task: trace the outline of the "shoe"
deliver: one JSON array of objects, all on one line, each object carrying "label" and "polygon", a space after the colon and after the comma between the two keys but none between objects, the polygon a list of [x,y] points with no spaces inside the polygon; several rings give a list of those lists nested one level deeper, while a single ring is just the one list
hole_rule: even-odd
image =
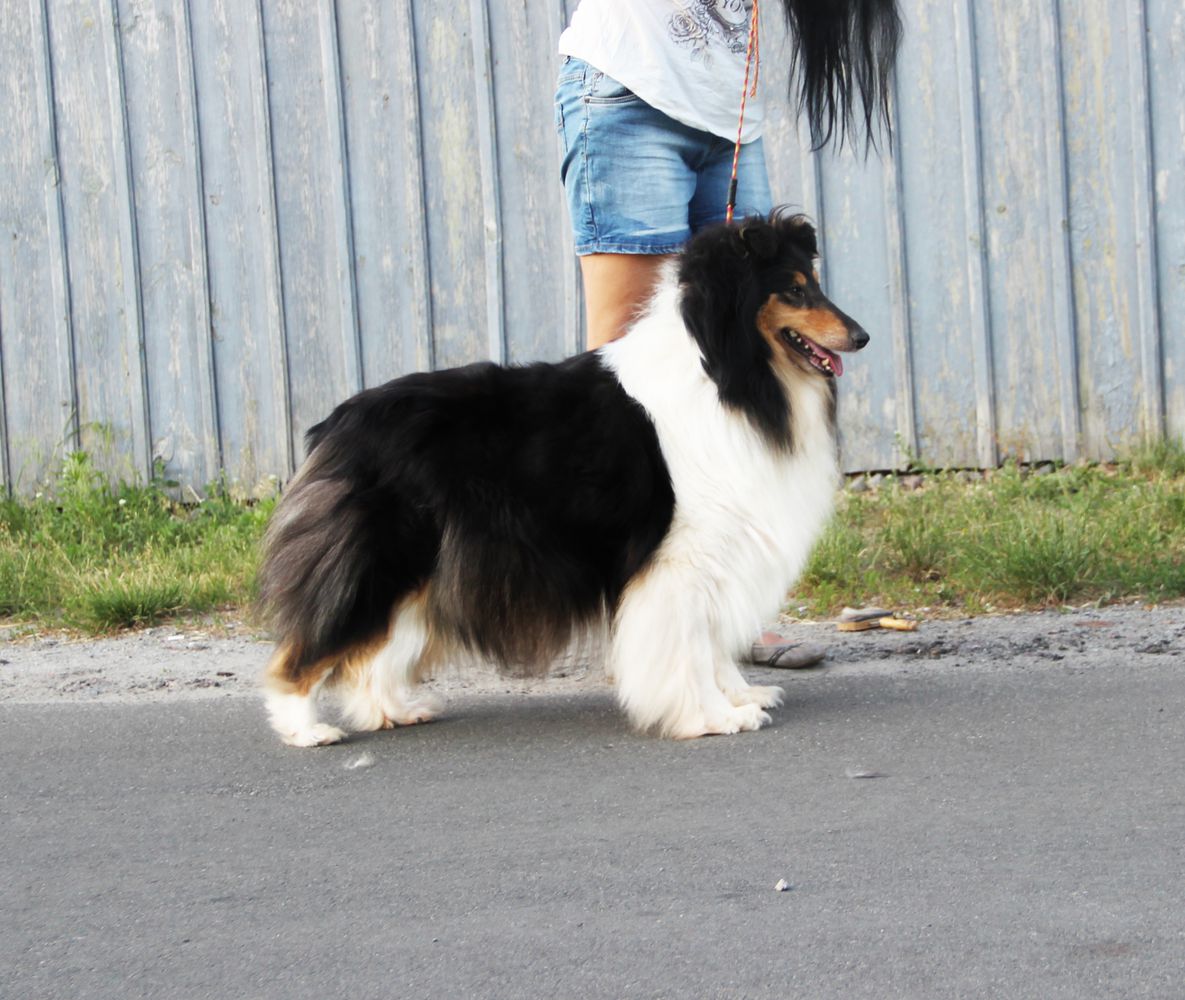
[{"label": "shoe", "polygon": [[813,666],[824,660],[827,652],[825,647],[817,643],[780,641],[776,643],[764,642],[754,643],[750,651],[750,662],[758,666],[783,669],[799,669]]}]

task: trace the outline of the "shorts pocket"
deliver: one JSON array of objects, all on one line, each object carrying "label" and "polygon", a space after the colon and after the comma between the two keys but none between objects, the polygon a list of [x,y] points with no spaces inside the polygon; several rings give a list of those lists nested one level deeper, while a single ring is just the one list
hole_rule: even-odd
[{"label": "shorts pocket", "polygon": [[585,98],[586,104],[605,105],[620,104],[640,100],[637,95],[618,81],[604,73],[598,71],[594,77]]}]

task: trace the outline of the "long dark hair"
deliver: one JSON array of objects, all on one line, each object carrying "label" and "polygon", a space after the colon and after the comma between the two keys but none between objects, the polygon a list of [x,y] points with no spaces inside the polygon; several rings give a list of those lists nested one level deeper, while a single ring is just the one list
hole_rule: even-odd
[{"label": "long dark hair", "polygon": [[840,146],[860,126],[866,145],[876,146],[876,125],[883,125],[885,137],[891,136],[890,103],[891,82],[902,26],[896,0],[782,0],[794,47],[790,89],[792,99],[797,97],[800,113],[805,112],[815,148],[821,148],[834,138]]}]

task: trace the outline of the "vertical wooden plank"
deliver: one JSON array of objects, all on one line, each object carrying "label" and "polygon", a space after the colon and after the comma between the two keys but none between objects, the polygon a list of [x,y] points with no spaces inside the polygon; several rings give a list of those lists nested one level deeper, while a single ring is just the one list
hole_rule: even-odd
[{"label": "vertical wooden plank", "polygon": [[476,130],[475,137],[481,176],[482,223],[485,284],[487,358],[503,364],[507,358],[507,350],[503,296],[502,224],[498,137],[498,120],[495,107],[495,92],[490,24],[485,0],[469,0],[474,89],[473,94]]},{"label": "vertical wooden plank", "polygon": [[192,256],[198,273],[195,278],[195,343],[198,365],[196,374],[205,438],[204,444],[207,472],[200,484],[205,485],[217,478],[225,478],[225,463],[221,445],[222,439],[221,418],[218,397],[210,306],[209,247],[206,232],[197,85],[194,61],[194,38],[187,0],[174,0],[173,15],[179,31],[178,49],[181,66],[179,71],[185,115],[192,188],[186,208],[191,220]]},{"label": "vertical wooden plank", "polygon": [[294,0],[271,0],[262,8],[270,117],[273,180],[278,228],[290,404],[296,431],[301,434],[328,414],[331,408],[354,391],[358,383],[355,355],[349,345],[355,339],[347,277],[351,269],[347,242],[344,238],[340,134],[329,110],[334,100],[325,90],[338,86],[327,72],[334,57],[326,50],[332,41],[327,28],[325,0],[314,6]]},{"label": "vertical wooden plank", "polygon": [[1126,60],[1128,68],[1128,89],[1131,96],[1130,109],[1133,203],[1135,313],[1139,350],[1142,397],[1142,436],[1150,441],[1163,439],[1165,431],[1165,411],[1162,330],[1158,308],[1158,275],[1155,256],[1157,242],[1153,184],[1152,125],[1145,0],[1126,0]]},{"label": "vertical wooden plank", "polygon": [[428,224],[428,199],[424,165],[425,155],[425,135],[422,115],[423,103],[420,82],[420,61],[417,49],[417,36],[412,0],[403,0],[402,15],[405,43],[403,52],[406,66],[410,75],[405,108],[410,121],[414,123],[415,153],[415,164],[412,176],[416,222],[415,251],[421,263],[419,272],[420,280],[414,285],[420,301],[420,314],[424,317],[425,331],[424,356],[429,367],[433,369],[437,367],[435,324],[431,283],[431,261]]},{"label": "vertical wooden plank", "polygon": [[913,405],[911,400],[901,398],[893,331],[892,277],[885,249],[890,245],[885,204],[884,164],[875,154],[866,159],[847,148],[843,151],[828,150],[823,154],[820,202],[825,217],[826,287],[828,296],[866,328],[870,335],[870,344],[847,365],[839,386],[839,423],[843,461],[847,468],[884,469],[897,467],[899,456],[897,439],[900,408]]},{"label": "vertical wooden plank", "polygon": [[342,95],[347,134],[355,283],[363,369],[367,385],[379,384],[404,373],[431,367],[430,293],[427,270],[426,223],[423,206],[419,115],[409,0],[391,4],[377,0],[339,5],[338,24],[343,86]]},{"label": "vertical wooden plank", "polygon": [[227,484],[235,491],[251,495],[265,494],[275,487],[267,476],[286,477],[293,469],[293,437],[288,403],[278,237],[272,181],[266,74],[263,55],[261,12],[257,2],[213,1],[189,7],[197,95],[199,156],[207,262],[212,361],[219,420],[219,445]]},{"label": "vertical wooden plank", "polygon": [[274,143],[263,0],[254,0],[253,9],[254,20],[252,69],[255,84],[252,88],[256,120],[259,125],[262,152],[261,165],[261,209],[267,223],[267,262],[269,266],[268,333],[270,355],[279,366],[277,382],[286,436],[284,443],[288,475],[292,475],[298,467],[300,450],[297,444],[298,433],[292,396],[292,378],[287,336],[288,324],[285,303],[283,268],[281,250],[279,211],[276,187],[275,149]]},{"label": "vertical wooden plank", "polygon": [[1157,289],[1161,336],[1163,391],[1166,434],[1178,440],[1185,440],[1185,261],[1185,116],[1181,115],[1185,104],[1185,6],[1175,0],[1146,0],[1149,101],[1153,140],[1153,207],[1155,223]]},{"label": "vertical wooden plank", "polygon": [[1073,257],[1074,297],[1085,455],[1103,459],[1142,438],[1152,412],[1158,425],[1161,410],[1159,364],[1152,243],[1150,156],[1146,137],[1147,90],[1143,80],[1143,27],[1141,15],[1124,4],[1109,8],[1103,17],[1066,4],[1062,18],[1066,127],[1070,208],[1069,238]]},{"label": "vertical wooden plank", "polygon": [[[894,454],[894,467],[903,469],[918,456],[918,437],[916,428],[912,341],[910,317],[908,275],[909,267],[904,229],[902,179],[898,165],[901,161],[900,134],[898,129],[893,135],[892,144],[885,154],[882,173],[886,239],[885,248],[888,270],[890,316],[889,321],[893,346],[896,404],[896,436]],[[895,118],[898,101],[894,93],[891,97],[891,109]]]},{"label": "vertical wooden plank", "polygon": [[[973,140],[968,150],[967,131],[978,127],[965,105],[974,104],[975,74],[960,62],[959,35],[967,46],[967,34],[950,5],[912,4],[907,7],[905,29],[894,95],[893,161],[886,164],[886,204],[889,242],[891,318],[894,346],[895,400],[910,400],[895,407],[898,439],[927,463],[942,467],[976,466],[984,432],[980,419],[990,398],[990,371],[981,361],[988,337],[985,323],[975,324],[975,297],[982,294],[961,264],[969,256],[982,256],[978,217],[978,161]],[[904,266],[901,282],[894,274],[898,243]],[[968,391],[979,379],[979,392]]]},{"label": "vertical wooden plank", "polygon": [[424,160],[423,164],[431,282],[435,364],[446,368],[479,360],[488,354],[486,285],[482,209],[481,172],[475,165],[474,143],[477,127],[472,95],[474,91],[470,14],[466,6],[458,4],[415,5],[414,25],[420,89]]},{"label": "vertical wooden plank", "polygon": [[64,238],[55,129],[53,81],[50,66],[44,0],[5,0],[0,4],[5,30],[0,35],[0,101],[5,109],[0,149],[0,325],[3,329],[2,388],[3,449],[7,462],[2,482],[8,487],[29,493],[51,475],[62,452],[77,449],[77,418]]},{"label": "vertical wooden plank", "polygon": [[318,10],[325,116],[331,144],[328,171],[333,188],[332,209],[332,229],[335,243],[336,283],[340,305],[342,349],[349,394],[359,392],[365,383],[357,310],[354,251],[349,180],[349,156],[343,94],[343,81],[338,33],[336,0],[320,0]]},{"label": "vertical wooden plank", "polygon": [[132,412],[132,438],[140,473],[147,479],[153,475],[156,454],[153,449],[153,443],[142,295],[142,275],[135,213],[136,209],[125,70],[119,16],[118,0],[107,0],[102,13],[104,23],[102,33],[104,61],[107,70],[108,102],[114,158],[112,174],[116,205],[116,219],[120,251],[119,259],[126,358],[130,359],[132,380],[136,396]]},{"label": "vertical wooden plank", "polygon": [[[557,359],[584,347],[574,341],[581,328],[574,322],[578,301],[578,261],[572,249],[570,219],[559,174],[560,142],[555,125],[554,96],[559,61],[557,50],[563,12],[558,5],[487,3],[492,75],[491,106],[496,127],[497,221],[500,232],[500,256],[486,259],[500,270],[492,277],[487,269],[488,292],[501,295],[506,359],[512,362]],[[490,294],[486,295],[491,313],[497,312]]]},{"label": "vertical wooden plank", "polygon": [[0,487],[6,495],[11,495],[13,491],[13,477],[10,471],[11,464],[5,381],[4,338],[4,312],[0,308]]},{"label": "vertical wooden plank", "polygon": [[118,30],[110,3],[99,0],[60,0],[47,8],[63,226],[68,267],[69,302],[78,398],[79,441],[100,466],[115,476],[143,476],[150,468],[149,442],[134,231],[123,113],[123,91],[118,54]]},{"label": "vertical wooden plank", "polygon": [[1066,187],[1060,107],[1059,60],[1052,0],[994,1],[975,5],[980,109],[983,126],[982,154],[988,263],[988,307],[992,322],[993,386],[1000,451],[1026,461],[1077,455],[1077,398],[1073,332],[1073,308],[1067,235]]},{"label": "vertical wooden plank", "polygon": [[[40,124],[39,147],[45,171],[42,184],[48,235],[47,253],[51,288],[50,309],[45,311],[44,300],[38,300],[38,315],[49,317],[53,324],[51,352],[56,361],[57,387],[50,400],[58,406],[48,429],[52,432],[50,456],[58,449],[72,451],[80,447],[79,408],[74,342],[75,334],[71,324],[71,305],[67,248],[62,198],[53,77],[46,0],[30,0],[33,35],[31,50],[35,55],[33,62]],[[34,479],[41,479],[47,470],[43,467],[34,474]]]},{"label": "vertical wooden plank", "polygon": [[[573,233],[559,172],[564,150],[564,141],[557,131],[555,162],[550,176],[562,200],[555,218],[562,221],[559,253],[566,264],[562,271],[564,337],[563,343],[568,354],[579,354],[585,347],[586,337],[582,275],[578,258],[575,253]],[[553,13],[549,23],[548,53],[552,56],[552,67],[559,66],[558,47],[560,34],[567,26],[570,16],[569,5],[563,0],[554,0],[548,9]],[[549,82],[553,108],[558,71],[553,69]]]},{"label": "vertical wooden plank", "polygon": [[[967,299],[967,321],[970,329],[975,397],[976,463],[981,468],[992,468],[998,463],[990,312],[987,292],[988,266],[984,228],[984,195],[981,118],[974,0],[958,0],[953,9],[960,147],[963,187],[962,203],[965,235],[965,268]],[[954,464],[964,464],[960,455]]]},{"label": "vertical wooden plank", "polygon": [[137,258],[140,263],[144,366],[154,458],[162,463],[167,474],[195,491],[218,477],[221,468],[209,316],[209,292],[198,132],[187,5],[181,0],[119,0],[119,48],[123,60],[130,185],[134,199]]}]

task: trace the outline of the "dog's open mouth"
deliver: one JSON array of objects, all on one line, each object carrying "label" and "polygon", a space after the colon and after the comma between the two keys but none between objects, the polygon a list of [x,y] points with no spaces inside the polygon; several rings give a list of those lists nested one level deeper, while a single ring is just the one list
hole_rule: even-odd
[{"label": "dog's open mouth", "polygon": [[836,354],[822,347],[788,327],[780,329],[780,336],[788,345],[804,357],[817,369],[829,377],[843,375],[843,364],[841,358]]}]

